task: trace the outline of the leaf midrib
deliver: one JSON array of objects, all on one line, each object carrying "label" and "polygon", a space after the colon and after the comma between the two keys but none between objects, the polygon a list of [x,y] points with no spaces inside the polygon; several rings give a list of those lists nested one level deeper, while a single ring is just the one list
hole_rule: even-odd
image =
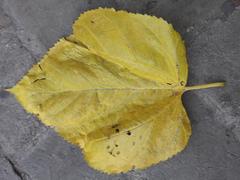
[{"label": "leaf midrib", "polygon": [[184,90],[184,86],[176,86],[178,87],[167,88],[169,87],[164,88],[160,87],[162,88],[96,88],[90,89],[70,90],[66,90],[60,91],[62,90],[52,91],[33,91],[37,94],[38,93],[45,93],[54,94],[61,93],[72,92],[76,92],[93,91],[112,91],[116,90],[123,91],[139,91],[143,90],[141,91],[148,90],[170,90],[175,91],[173,90],[179,91]]}]

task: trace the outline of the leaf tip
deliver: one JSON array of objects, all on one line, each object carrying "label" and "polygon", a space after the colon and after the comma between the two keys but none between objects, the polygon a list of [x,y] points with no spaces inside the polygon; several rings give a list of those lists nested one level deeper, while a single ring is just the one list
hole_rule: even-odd
[{"label": "leaf tip", "polygon": [[10,93],[13,93],[14,91],[14,87],[9,87],[11,88],[7,88],[0,90],[3,91]]}]

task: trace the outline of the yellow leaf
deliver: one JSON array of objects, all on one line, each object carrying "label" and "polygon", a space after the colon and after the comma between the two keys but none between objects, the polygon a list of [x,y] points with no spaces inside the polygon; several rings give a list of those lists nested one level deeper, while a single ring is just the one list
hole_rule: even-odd
[{"label": "yellow leaf", "polygon": [[185,87],[187,80],[187,64],[184,44],[179,34],[174,30],[172,26],[162,19],[150,16],[130,13],[102,8],[86,12],[76,21],[73,27],[73,34],[66,38],[61,39],[43,58],[38,64],[34,66],[20,82],[9,91],[13,93],[28,112],[36,114],[43,123],[54,128],[64,139],[81,147],[88,163],[93,168],[109,173],[116,173],[129,171],[133,168],[142,169],[169,158],[184,149],[191,133],[191,126],[185,110],[182,104],[181,97],[184,91],[194,89],[220,86],[224,83],[216,83],[191,87]]}]

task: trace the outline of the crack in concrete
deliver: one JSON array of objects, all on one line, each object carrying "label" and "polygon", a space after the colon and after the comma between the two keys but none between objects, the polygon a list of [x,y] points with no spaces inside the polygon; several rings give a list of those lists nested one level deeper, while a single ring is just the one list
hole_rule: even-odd
[{"label": "crack in concrete", "polygon": [[[18,31],[17,23],[15,19],[12,15],[10,9],[9,9],[7,1],[1,1],[0,5],[0,9],[7,18],[9,18],[10,24],[13,28],[13,32],[10,33],[16,38],[16,39],[26,52],[27,53],[28,53],[34,64],[37,63],[37,59],[34,54],[35,53],[32,53],[30,49],[28,49],[25,45],[24,47],[24,43],[19,36],[18,33],[19,29]],[[0,87],[0,98],[3,98],[9,95],[9,93],[4,90],[7,89],[8,89],[12,87],[13,86],[3,86],[5,87]],[[38,134],[32,139],[41,139],[43,138],[39,138],[39,134]],[[42,132],[41,130],[40,133]],[[28,150],[27,152],[29,152]],[[36,147],[36,144],[35,145]]]},{"label": "crack in concrete", "polygon": [[12,170],[15,174],[20,180],[31,180],[29,175],[18,167],[18,165],[10,158],[9,158],[3,150],[1,146],[0,147],[0,153],[1,157],[2,157],[8,162],[12,169]]},{"label": "crack in concrete", "polygon": [[[0,30],[7,28],[10,26],[14,27],[13,28],[13,32],[10,32],[16,39],[20,44],[24,50],[28,53],[33,62],[36,63],[36,58],[34,54],[25,46],[23,41],[21,39],[18,34],[18,30],[16,21],[12,15],[11,15],[10,11],[6,11],[6,8],[3,7],[8,7],[5,1],[2,1],[0,4],[0,9],[4,15],[5,16],[8,18],[9,18],[10,22],[7,27],[1,27]],[[26,172],[21,169],[17,163],[8,156],[6,154],[3,150],[0,144],[0,154],[2,154],[2,157],[8,162],[10,166],[9,166],[12,170],[13,173],[21,180],[31,180],[30,175]],[[1,98],[8,96],[8,93],[5,93],[7,92],[3,90],[6,88],[11,88],[9,87],[1,87],[0,92],[0,97],[3,97]]]},{"label": "crack in concrete", "polygon": [[14,163],[9,157],[5,156],[4,156],[7,161],[8,161],[11,166],[14,173],[22,180],[26,180],[25,175],[25,173],[21,172],[16,166]]}]

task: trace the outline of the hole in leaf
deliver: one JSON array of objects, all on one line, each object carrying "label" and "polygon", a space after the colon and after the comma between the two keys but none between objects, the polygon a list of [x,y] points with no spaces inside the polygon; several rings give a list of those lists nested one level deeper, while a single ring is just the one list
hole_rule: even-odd
[{"label": "hole in leaf", "polygon": [[129,131],[127,131],[127,135],[131,135],[131,132]]}]

